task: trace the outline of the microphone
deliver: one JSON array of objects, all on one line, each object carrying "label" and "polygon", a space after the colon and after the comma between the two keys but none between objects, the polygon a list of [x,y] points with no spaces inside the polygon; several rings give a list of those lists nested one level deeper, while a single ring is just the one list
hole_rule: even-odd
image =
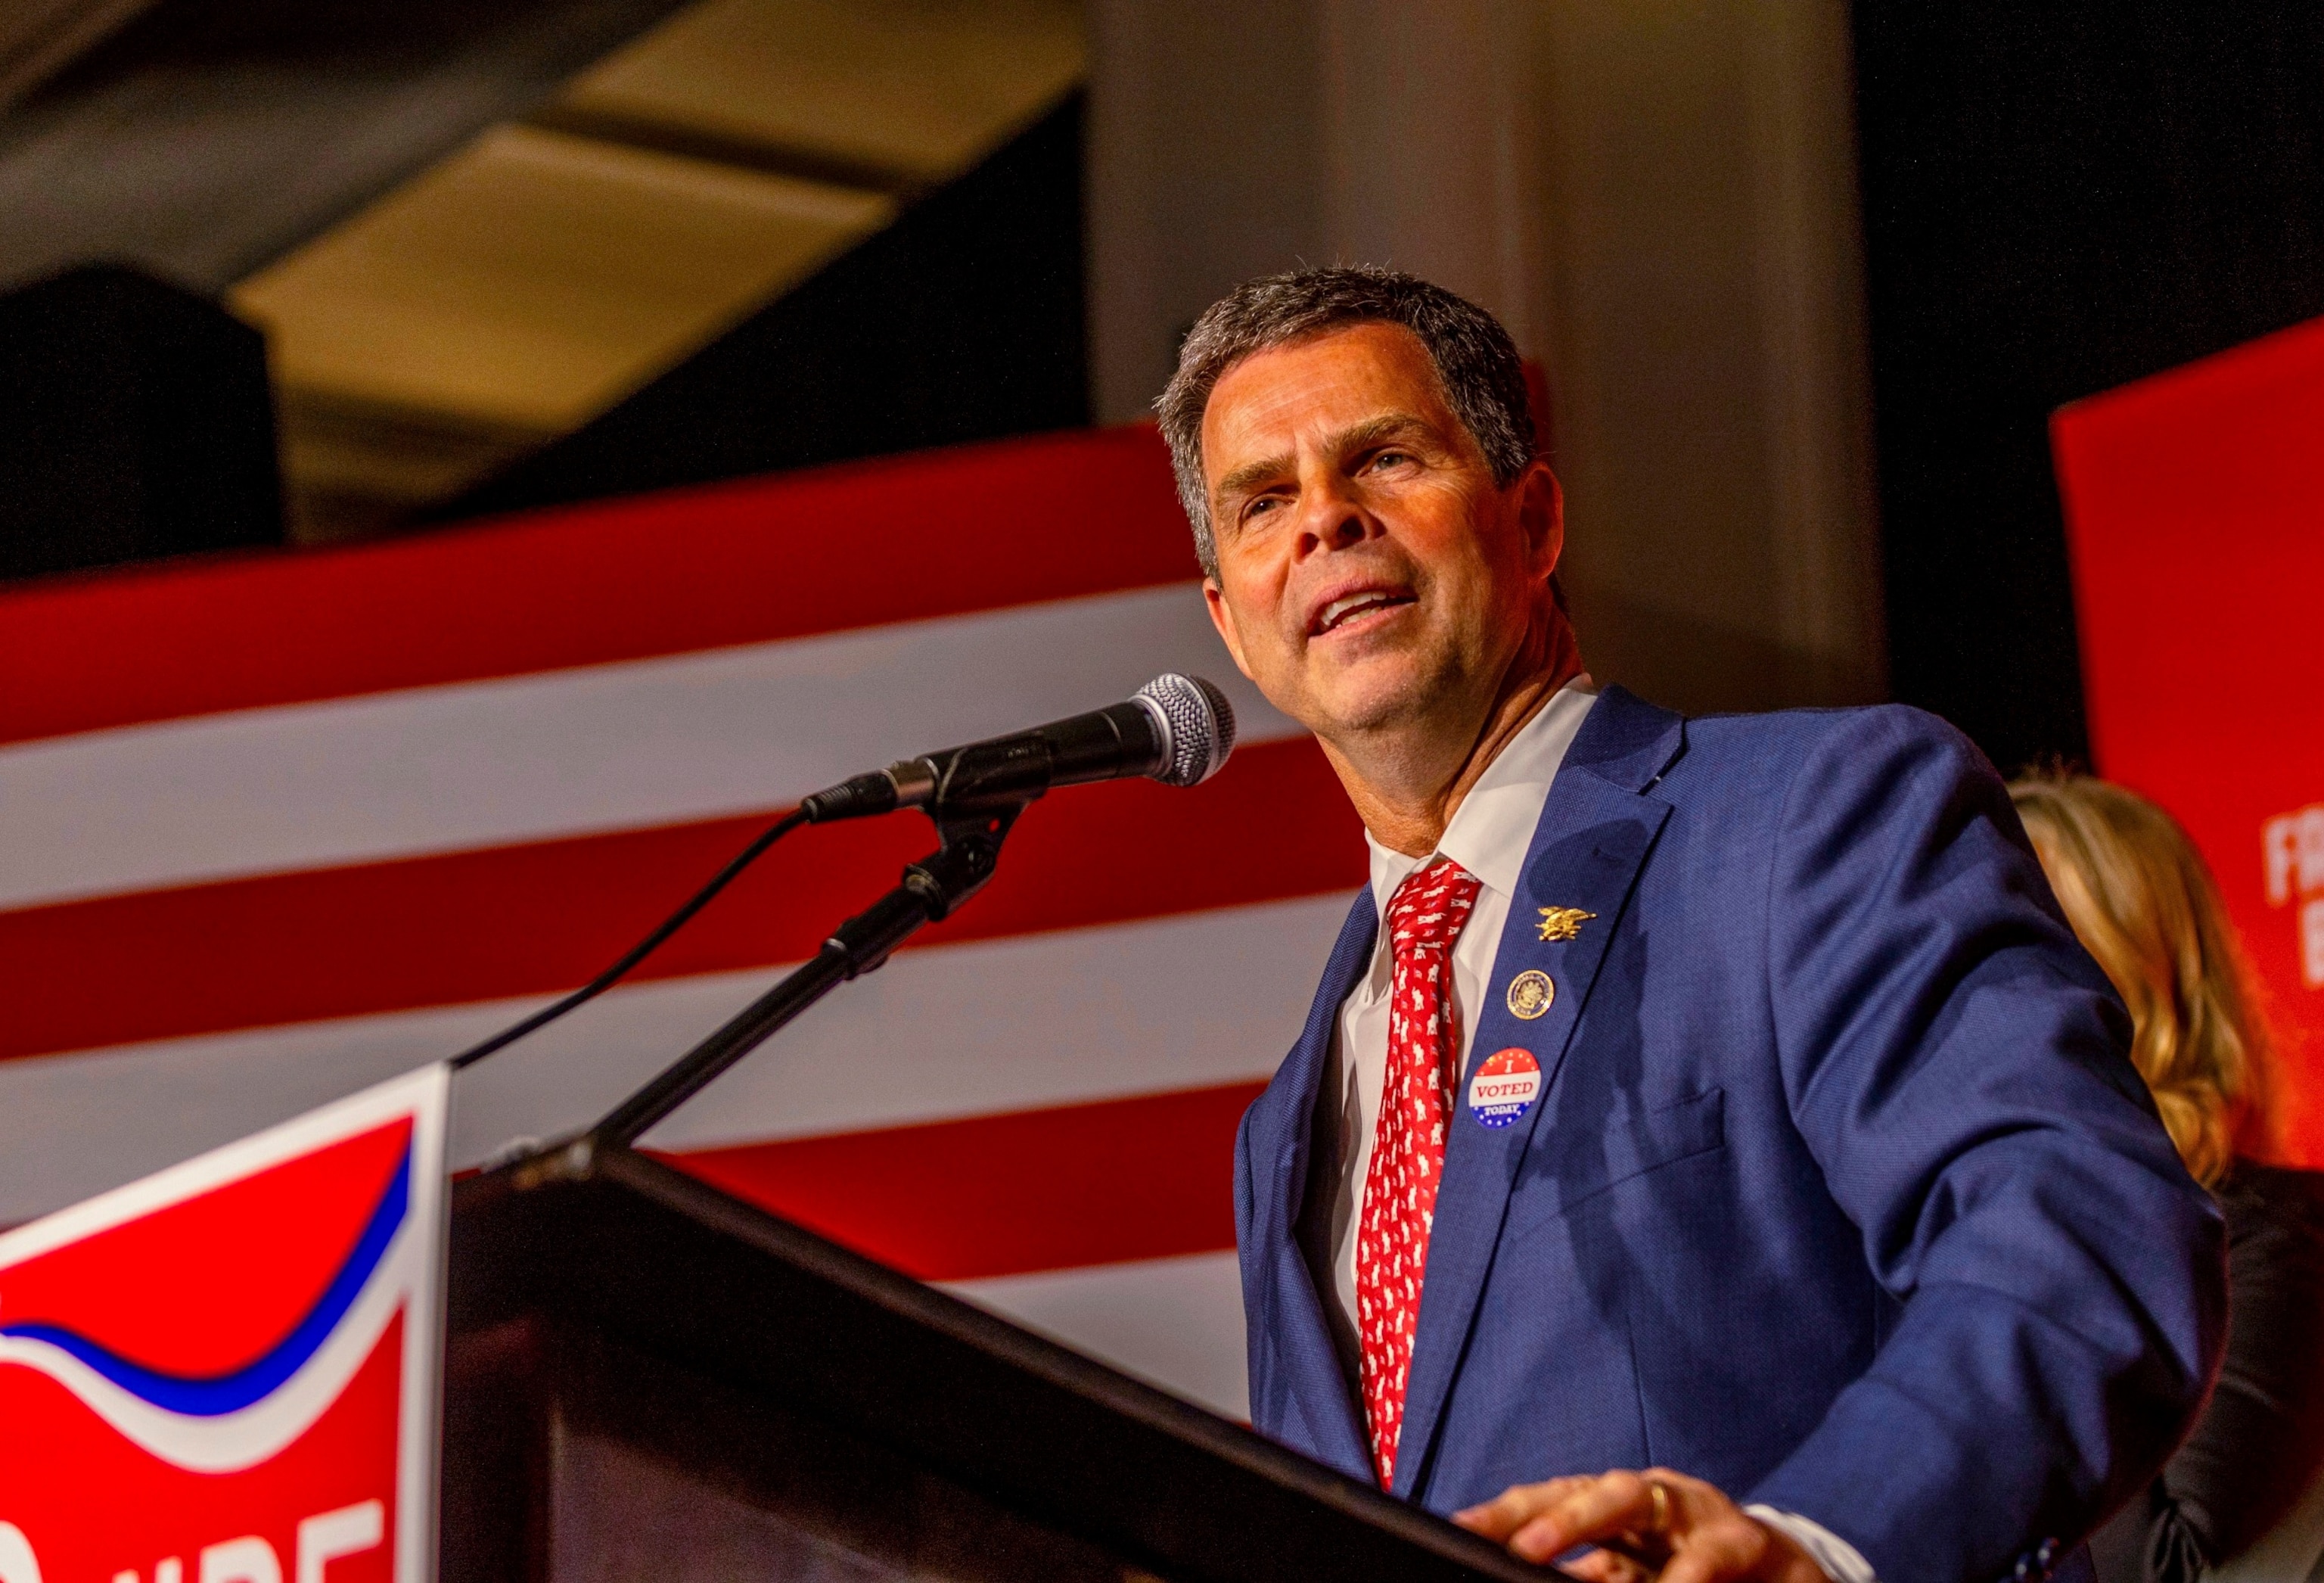
[{"label": "microphone", "polygon": [[1195,785],[1217,772],[1231,752],[1236,728],[1231,706],[1220,690],[1205,680],[1165,672],[1121,703],[1026,730],[899,762],[881,772],[860,775],[804,799],[799,810],[809,822],[828,822],[918,807],[941,815],[972,814],[1021,806],[1052,788],[1143,775],[1176,787]]}]

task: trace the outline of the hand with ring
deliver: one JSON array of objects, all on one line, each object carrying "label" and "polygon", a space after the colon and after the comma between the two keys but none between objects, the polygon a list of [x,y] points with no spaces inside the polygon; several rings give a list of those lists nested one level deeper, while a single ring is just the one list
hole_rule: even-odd
[{"label": "hand with ring", "polygon": [[1544,1564],[1580,1546],[1597,1546],[1563,1567],[1588,1583],[1642,1583],[1652,1578],[1677,1583],[1828,1583],[1821,1566],[1788,1535],[1743,1513],[1724,1493],[1710,1484],[1661,1467],[1639,1472],[1618,1470],[1513,1486],[1493,1500],[1455,1514],[1453,1522],[1499,1542],[1522,1560]]}]

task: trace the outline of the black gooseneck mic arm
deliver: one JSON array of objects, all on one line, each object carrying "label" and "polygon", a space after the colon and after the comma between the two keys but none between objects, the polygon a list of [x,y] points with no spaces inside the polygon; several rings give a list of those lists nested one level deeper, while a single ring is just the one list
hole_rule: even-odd
[{"label": "black gooseneck mic arm", "polygon": [[947,750],[842,783],[807,799],[795,819],[819,823],[918,806],[937,825],[940,848],[906,868],[900,884],[869,908],[840,925],[812,958],[604,1116],[586,1134],[542,1157],[565,1170],[585,1172],[597,1151],[627,1145],[839,985],[877,968],[918,929],[947,916],[991,880],[1003,840],[1024,809],[1051,788],[1140,774],[1175,785],[1194,785],[1217,771],[1233,747],[1234,715],[1223,694],[1207,681],[1165,672],[1123,703],[1017,734]]},{"label": "black gooseneck mic arm", "polygon": [[607,1114],[567,1150],[582,1152],[582,1161],[604,1149],[626,1146],[842,983],[878,968],[902,942],[921,927],[947,916],[991,878],[1003,840],[1023,808],[1041,793],[965,814],[938,814],[939,850],[907,866],[900,884],[863,912],[840,924],[814,956]]}]

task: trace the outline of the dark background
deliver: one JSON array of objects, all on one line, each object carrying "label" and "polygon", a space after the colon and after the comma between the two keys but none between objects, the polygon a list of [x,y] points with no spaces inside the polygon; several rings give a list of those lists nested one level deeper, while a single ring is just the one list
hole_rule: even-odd
[{"label": "dark background", "polygon": [[1865,0],[1855,6],[1862,177],[1893,692],[1963,727],[2006,771],[2052,753],[2085,760],[2088,749],[2061,514],[2050,462],[2046,420],[2058,405],[2324,312],[2324,8],[2312,4],[2115,0],[1952,0],[1939,5]]}]

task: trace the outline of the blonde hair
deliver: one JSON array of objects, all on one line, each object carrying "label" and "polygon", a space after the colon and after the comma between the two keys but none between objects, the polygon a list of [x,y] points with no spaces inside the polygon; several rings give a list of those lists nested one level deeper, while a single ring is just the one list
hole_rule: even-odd
[{"label": "blonde hair", "polygon": [[2020,778],[2009,791],[2070,924],[2124,999],[2134,1019],[2133,1062],[2152,1090],[2161,1117],[2192,1176],[2209,1188],[2227,1175],[2244,1137],[2263,1143],[2269,1118],[2265,1090],[2271,1041],[2238,944],[2207,866],[2181,827],[2158,806],[2122,788],[2085,775],[2049,774]]}]

